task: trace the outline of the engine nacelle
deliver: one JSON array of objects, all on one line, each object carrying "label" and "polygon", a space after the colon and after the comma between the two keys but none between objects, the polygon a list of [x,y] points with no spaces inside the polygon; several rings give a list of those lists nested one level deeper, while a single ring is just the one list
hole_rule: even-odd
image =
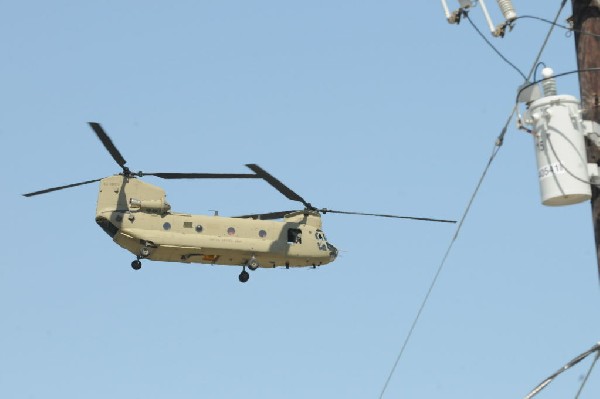
[{"label": "engine nacelle", "polygon": [[170,204],[167,203],[164,199],[156,200],[141,200],[133,198],[130,198],[129,205],[130,209],[133,209],[142,211],[146,211],[156,213],[164,213],[168,212],[171,208]]}]

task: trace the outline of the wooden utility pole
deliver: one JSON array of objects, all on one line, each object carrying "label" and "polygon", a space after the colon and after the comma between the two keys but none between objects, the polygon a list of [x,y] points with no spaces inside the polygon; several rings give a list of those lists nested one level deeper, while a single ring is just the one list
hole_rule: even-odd
[{"label": "wooden utility pole", "polygon": [[[578,69],[582,70],[600,67],[600,1],[594,0],[572,0],[573,22]],[[600,71],[591,71],[589,72],[579,72],[580,94],[583,120],[588,120],[600,123]],[[600,187],[592,184],[592,193],[591,204],[599,276],[600,278]],[[586,138],[586,146],[589,163],[596,163],[600,165],[600,148],[590,140]]]}]

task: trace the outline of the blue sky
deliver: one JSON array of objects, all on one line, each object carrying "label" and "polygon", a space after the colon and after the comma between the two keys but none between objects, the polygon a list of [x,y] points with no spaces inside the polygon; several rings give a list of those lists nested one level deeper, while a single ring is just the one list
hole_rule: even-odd
[{"label": "blue sky", "polygon": [[[291,2],[241,1],[118,2],[24,1],[4,5],[0,14],[1,82],[0,164],[3,256],[0,262],[0,397],[15,398],[238,398],[378,398],[435,272],[456,230],[452,225],[325,214],[324,231],[342,253],[337,262],[315,270],[257,270],[246,285],[237,281],[239,268],[145,262],[141,272],[130,269],[131,255],[113,243],[94,223],[96,186],[90,185],[25,200],[20,194],[48,187],[108,176],[120,171],[85,122],[100,121],[133,170],[152,172],[245,172],[244,163],[258,163],[316,206],[335,209],[454,219],[461,217],[511,109],[522,78],[489,49],[466,21],[457,26],[446,24],[440,2]],[[532,139],[511,123],[506,139],[485,180],[384,397],[522,398],[540,381],[599,340],[598,279],[589,204],[551,209],[540,204]],[[150,177],[146,180],[164,188],[175,211],[232,215],[290,209],[297,206],[261,181],[163,181]],[[487,38],[527,74],[550,25],[524,18],[504,39]],[[576,69],[573,38],[557,28],[541,60],[559,72]],[[555,381],[539,397],[574,397],[590,364],[590,358]],[[514,1],[518,14],[553,19],[560,1]],[[558,80],[559,93],[579,96],[576,75]],[[581,397],[598,398],[600,381],[595,370]],[[481,9],[474,9],[471,18],[487,34]],[[497,23],[501,19],[494,2],[487,2]],[[571,15],[569,3],[559,21]]]}]

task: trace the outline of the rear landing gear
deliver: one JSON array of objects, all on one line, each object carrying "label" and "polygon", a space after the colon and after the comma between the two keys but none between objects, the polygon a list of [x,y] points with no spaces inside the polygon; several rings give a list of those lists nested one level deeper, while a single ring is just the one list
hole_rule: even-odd
[{"label": "rear landing gear", "polygon": [[131,263],[131,267],[135,270],[137,270],[141,269],[141,263],[140,259],[142,259],[148,257],[150,253],[150,249],[146,246],[143,246],[140,250],[140,255],[137,256],[135,260]]},{"label": "rear landing gear", "polygon": [[258,261],[254,255],[243,265],[243,269],[239,276],[239,281],[243,283],[247,282],[248,281],[250,276],[248,272],[247,273],[246,268],[247,266],[250,270],[255,271],[260,265]]},{"label": "rear landing gear", "polygon": [[131,263],[131,267],[135,270],[139,270],[141,267],[141,262],[138,258]]},{"label": "rear landing gear", "polygon": [[257,269],[260,266],[257,260],[253,255],[247,263],[248,268],[253,271]]},{"label": "rear landing gear", "polygon": [[245,270],[245,266],[239,276],[239,281],[243,283],[247,282],[249,279],[249,273]]}]

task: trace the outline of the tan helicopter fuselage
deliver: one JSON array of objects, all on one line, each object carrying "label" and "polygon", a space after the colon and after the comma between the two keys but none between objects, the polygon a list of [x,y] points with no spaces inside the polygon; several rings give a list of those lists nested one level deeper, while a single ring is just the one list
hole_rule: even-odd
[{"label": "tan helicopter fuselage", "polygon": [[133,177],[115,175],[101,180],[96,213],[96,221],[115,242],[138,257],[158,261],[245,266],[255,261],[254,265],[272,268],[278,266],[296,267],[319,266],[335,260],[338,250],[327,242],[321,227],[320,213],[309,211],[302,211],[289,214],[281,221],[256,220],[251,218],[235,218],[206,215],[196,215],[171,212],[164,190]]}]

